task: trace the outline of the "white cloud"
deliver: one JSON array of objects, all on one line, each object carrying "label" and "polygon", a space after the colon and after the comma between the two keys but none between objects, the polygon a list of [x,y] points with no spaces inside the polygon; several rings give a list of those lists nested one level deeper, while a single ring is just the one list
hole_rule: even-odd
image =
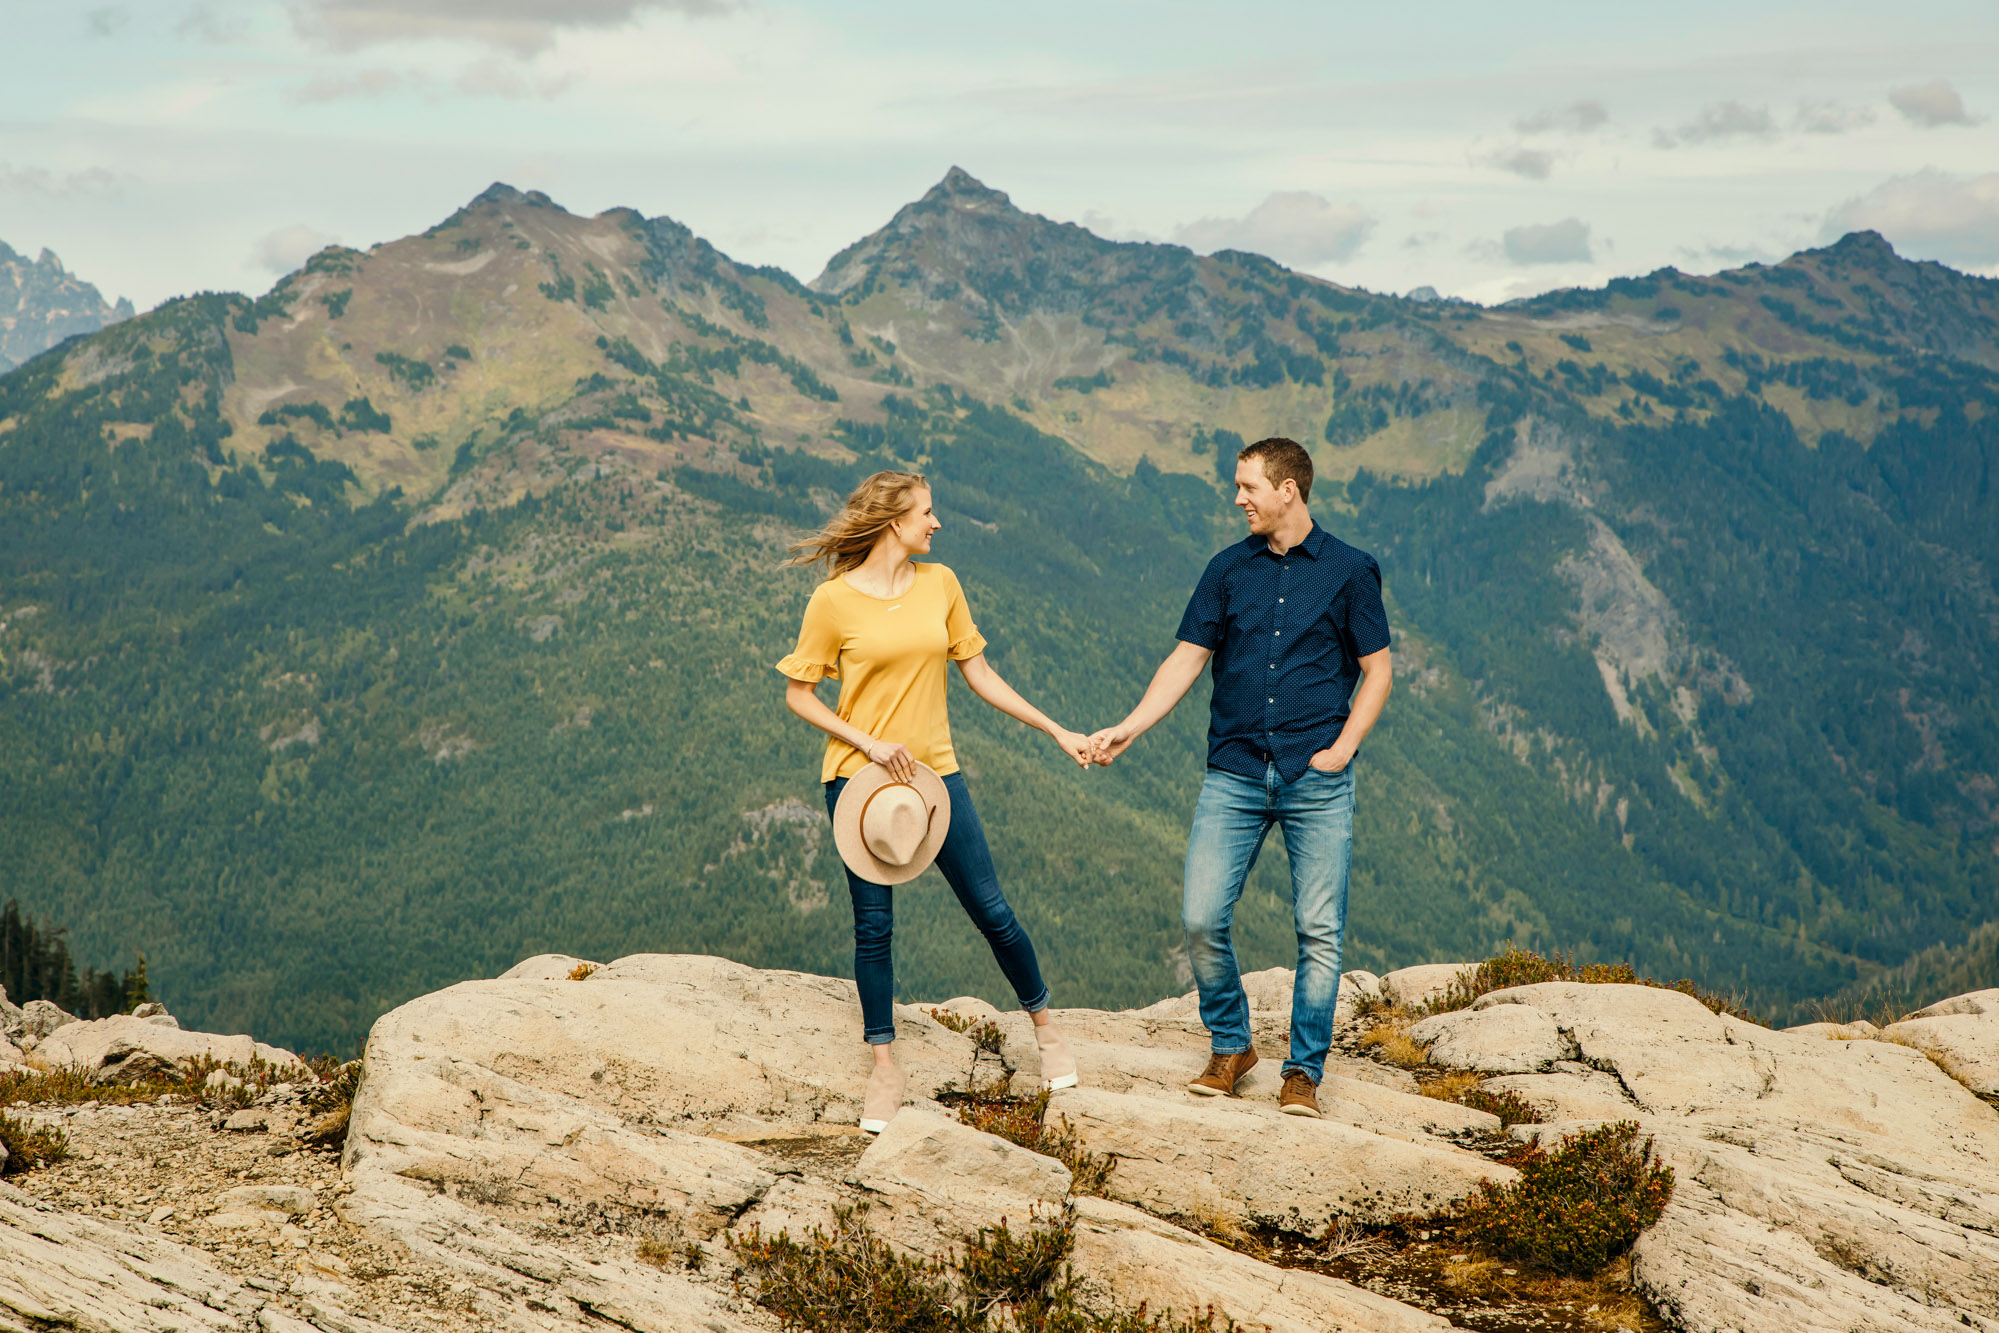
[{"label": "white cloud", "polygon": [[1585,262],[1593,260],[1589,224],[1572,217],[1548,224],[1532,224],[1508,229],[1502,236],[1500,250],[1508,261],[1516,265]]},{"label": "white cloud", "polygon": [[308,81],[293,94],[294,100],[307,104],[380,97],[421,88],[424,82],[419,76],[387,68],[363,68],[350,74],[317,76]]},{"label": "white cloud", "polygon": [[1740,266],[1752,262],[1773,262],[1783,257],[1782,252],[1758,245],[1739,245],[1710,243],[1700,246],[1679,246],[1677,252],[1685,260],[1702,265]]},{"label": "white cloud", "polygon": [[1172,239],[1203,253],[1226,249],[1255,251],[1289,265],[1307,267],[1350,258],[1366,241],[1379,221],[1370,211],[1353,202],[1334,202],[1311,192],[1274,192],[1241,219],[1207,218],[1177,228]]},{"label": "white cloud", "polygon": [[1925,127],[1974,124],[1975,120],[1967,112],[1960,95],[1946,80],[1936,80],[1925,84],[1897,87],[1887,94],[1891,105],[1912,123]]},{"label": "white cloud", "polygon": [[459,73],[454,86],[462,93],[475,96],[492,96],[513,99],[556,96],[574,84],[577,76],[569,74],[540,78],[530,78],[497,57],[488,57],[475,62]]},{"label": "white cloud", "polygon": [[1562,107],[1544,110],[1522,118],[1515,123],[1515,128],[1524,135],[1556,131],[1583,133],[1600,127],[1610,119],[1602,102],[1592,99],[1577,101]]},{"label": "white cloud", "polygon": [[121,189],[126,181],[116,173],[101,167],[93,167],[73,172],[59,173],[33,166],[18,167],[0,160],[0,199],[9,196],[54,199],[96,194],[111,194]]},{"label": "white cloud", "polygon": [[1964,178],[1930,168],[1894,178],[1834,209],[1825,220],[1824,235],[1829,240],[1855,230],[1871,229],[1880,232],[1900,251],[1916,258],[1932,259],[1973,268],[1999,262],[1999,172]]},{"label": "white cloud", "polygon": [[1769,109],[1761,106],[1753,107],[1729,100],[1704,106],[1695,118],[1672,131],[1654,131],[1654,145],[1662,148],[1745,137],[1768,139],[1776,136],[1777,125]]},{"label": "white cloud", "polygon": [[293,21],[303,35],[334,50],[349,51],[377,44],[414,40],[466,41],[526,57],[549,49],[561,29],[621,27],[648,10],[671,10],[691,15],[718,14],[732,7],[723,0],[294,0]]},{"label": "white cloud", "polygon": [[247,34],[247,27],[241,14],[226,13],[208,0],[202,0],[189,8],[173,27],[174,35],[185,39],[198,40],[220,45],[233,44],[242,40]]},{"label": "white cloud", "polygon": [[253,246],[249,257],[250,263],[259,269],[281,275],[289,273],[301,267],[311,256],[327,246],[336,243],[336,238],[316,231],[302,224],[297,224],[269,232]]},{"label": "white cloud", "polygon": [[1819,134],[1842,134],[1870,125],[1875,121],[1875,111],[1872,107],[1851,105],[1832,100],[1799,102],[1793,122],[1794,129],[1804,133]]},{"label": "white cloud", "polygon": [[1474,160],[1480,164],[1490,166],[1532,180],[1546,180],[1550,175],[1557,156],[1553,152],[1523,147],[1496,149]]}]

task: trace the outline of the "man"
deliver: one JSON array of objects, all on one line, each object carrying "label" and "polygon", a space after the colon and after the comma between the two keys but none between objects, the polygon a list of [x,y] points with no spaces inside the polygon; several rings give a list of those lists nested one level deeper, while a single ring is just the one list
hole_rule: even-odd
[{"label": "man", "polygon": [[1247,517],[1250,536],[1211,559],[1182,617],[1177,646],[1159,667],[1143,698],[1122,723],[1093,735],[1098,762],[1108,764],[1173,709],[1212,658],[1213,678],[1208,764],[1190,832],[1183,886],[1183,916],[1202,1019],[1211,1034],[1212,1058],[1188,1088],[1198,1095],[1236,1095],[1237,1083],[1258,1060],[1230,930],[1234,909],[1265,836],[1274,825],[1282,829],[1291,869],[1298,948],[1290,1043],[1280,1100],[1282,1112],[1318,1118],[1317,1092],[1330,1042],[1339,982],[1351,853],[1354,755],[1381,713],[1391,689],[1390,639],[1375,559],[1327,534],[1306,508],[1314,472],[1308,452],[1289,438],[1268,438],[1243,448],[1237,457],[1235,503]]}]

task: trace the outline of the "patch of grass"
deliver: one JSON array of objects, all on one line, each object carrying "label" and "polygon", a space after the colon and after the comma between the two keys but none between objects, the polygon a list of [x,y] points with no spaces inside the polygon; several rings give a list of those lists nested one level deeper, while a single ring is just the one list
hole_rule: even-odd
[{"label": "patch of grass", "polygon": [[949,1259],[901,1254],[868,1229],[862,1211],[840,1208],[831,1235],[818,1227],[802,1242],[782,1232],[767,1238],[759,1229],[726,1241],[737,1263],[737,1290],[775,1314],[788,1326],[814,1333],[1224,1333],[1235,1325],[1209,1310],[1188,1320],[1145,1308],[1093,1313],[1080,1305],[1078,1282],[1068,1261],[1074,1245],[1074,1220],[1068,1211],[1016,1233],[1006,1222],[964,1236],[957,1255]]},{"label": "patch of grass", "polygon": [[1688,995],[1713,1011],[1757,1023],[1762,1021],[1743,1006],[1739,997],[1707,991],[1688,979],[1665,983],[1638,975],[1628,962],[1576,965],[1570,955],[1561,952],[1545,955],[1506,944],[1500,953],[1483,961],[1457,978],[1448,989],[1416,1011],[1422,1016],[1465,1009],[1488,992],[1551,981],[1568,981],[1589,984],[1632,984],[1670,990]]},{"label": "patch of grass", "polygon": [[692,1270],[699,1271],[704,1264],[704,1253],[696,1241],[662,1236],[649,1236],[639,1242],[636,1253],[640,1260],[666,1271]]},{"label": "patch of grass", "polygon": [[1378,1024],[1361,1037],[1359,1044],[1377,1058],[1404,1068],[1416,1069],[1428,1065],[1427,1047],[1410,1037],[1405,1024],[1392,1021]]},{"label": "patch of grass", "polygon": [[1085,1150],[1067,1119],[1058,1117],[1057,1125],[1052,1128],[1046,1123],[1051,1094],[1045,1090],[1030,1098],[1006,1095],[969,1095],[958,1104],[960,1121],[982,1132],[992,1133],[1028,1150],[1058,1159],[1071,1171],[1073,1191],[1084,1194],[1102,1195],[1114,1166],[1114,1159]]},{"label": "patch of grass", "polygon": [[1462,1105],[1462,1098],[1480,1085],[1482,1077],[1474,1071],[1452,1070],[1420,1083],[1418,1090],[1421,1095],[1434,1099]]},{"label": "patch of grass", "polygon": [[1563,1275],[1591,1277],[1629,1249],[1640,1233],[1660,1218],[1673,1190],[1673,1171],[1654,1159],[1651,1139],[1640,1142],[1637,1122],[1622,1121],[1564,1137],[1553,1153],[1535,1147],[1520,1160],[1521,1180],[1503,1187],[1486,1181],[1456,1206],[1454,1222],[1459,1235],[1470,1245],[1492,1257]]},{"label": "patch of grass", "polygon": [[583,981],[587,979],[600,969],[596,964],[585,962],[580,962],[567,974],[567,979],[573,981]]},{"label": "patch of grass", "polygon": [[70,1145],[67,1133],[60,1128],[45,1128],[0,1111],[0,1146],[5,1148],[5,1160],[0,1162],[0,1175],[15,1175],[64,1160],[70,1155]]},{"label": "patch of grass", "polygon": [[258,1058],[246,1063],[222,1063],[206,1057],[189,1062],[184,1073],[168,1078],[146,1078],[104,1083],[94,1082],[82,1071],[72,1067],[0,1073],[0,1107],[15,1105],[147,1104],[171,1097],[217,1109],[240,1109],[250,1105],[276,1085],[304,1083],[317,1086],[340,1079],[346,1067],[330,1057],[321,1057],[301,1069],[295,1066],[277,1066]]}]

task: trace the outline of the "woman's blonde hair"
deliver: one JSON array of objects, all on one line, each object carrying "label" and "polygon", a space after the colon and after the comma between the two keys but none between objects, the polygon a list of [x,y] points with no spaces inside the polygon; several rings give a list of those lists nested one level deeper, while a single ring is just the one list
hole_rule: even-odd
[{"label": "woman's blonde hair", "polygon": [[921,474],[881,470],[864,479],[846,499],[839,511],[817,532],[793,545],[787,565],[826,564],[828,580],[862,565],[884,532],[910,509],[912,491],[927,487],[927,479]]}]

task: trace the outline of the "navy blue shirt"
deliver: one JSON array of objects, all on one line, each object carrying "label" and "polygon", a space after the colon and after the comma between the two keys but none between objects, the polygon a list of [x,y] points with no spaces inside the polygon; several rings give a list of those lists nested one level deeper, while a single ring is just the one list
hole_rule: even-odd
[{"label": "navy blue shirt", "polygon": [[1293,783],[1305,772],[1311,755],[1332,745],[1349,717],[1350,699],[1361,675],[1358,659],[1389,647],[1390,633],[1382,602],[1380,570],[1373,557],[1331,536],[1315,523],[1307,537],[1280,557],[1262,536],[1253,535],[1217,554],[1208,564],[1179,624],[1178,639],[1213,651],[1209,765],[1247,777],[1261,778],[1273,761],[1282,780]]}]

